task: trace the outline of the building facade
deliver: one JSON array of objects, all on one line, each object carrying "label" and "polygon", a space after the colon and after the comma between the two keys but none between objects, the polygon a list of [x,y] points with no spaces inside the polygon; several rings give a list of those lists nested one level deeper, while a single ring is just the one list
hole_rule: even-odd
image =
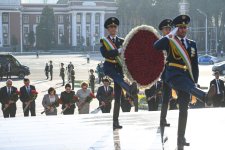
[{"label": "building facade", "polygon": [[[25,46],[29,44],[28,36],[31,31],[35,33],[34,34],[36,39],[36,29],[40,21],[41,15],[43,8],[47,5],[53,8],[55,16],[55,25],[54,29],[55,37],[55,45],[65,45],[68,47],[75,47],[79,45],[88,46],[93,46],[99,43],[99,38],[105,35],[104,23],[105,19],[111,16],[115,16],[117,8],[116,4],[114,0],[59,0],[57,4],[34,3],[23,3],[19,0],[0,0],[0,47],[10,47],[13,45],[21,45]],[[35,47],[36,41],[33,46]]]}]

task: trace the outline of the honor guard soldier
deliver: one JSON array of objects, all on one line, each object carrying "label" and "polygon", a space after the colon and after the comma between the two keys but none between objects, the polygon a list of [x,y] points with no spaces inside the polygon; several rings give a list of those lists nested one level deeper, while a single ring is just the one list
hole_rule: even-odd
[{"label": "honor guard soldier", "polygon": [[178,150],[183,150],[183,146],[189,146],[189,143],[186,142],[185,135],[186,126],[188,113],[188,107],[190,99],[190,94],[196,97],[200,100],[207,103],[210,104],[215,93],[215,86],[211,86],[207,94],[201,90],[196,87],[196,85],[198,82],[199,73],[198,62],[198,57],[196,43],[191,40],[186,38],[188,28],[187,28],[190,21],[190,17],[186,15],[180,15],[174,19],[172,23],[176,28],[166,36],[162,38],[155,42],[154,47],[158,50],[166,50],[168,55],[167,58],[167,62],[168,66],[166,68],[165,76],[165,80],[170,86],[172,88],[176,90],[178,94],[179,112],[178,129],[178,133],[177,144]]},{"label": "honor guard soldier", "polygon": [[71,71],[71,80],[72,86],[72,90],[74,90],[75,84],[75,72],[74,67]]},{"label": "honor guard soldier", "polygon": [[52,61],[50,61],[49,69],[51,80],[50,78],[51,82],[53,78],[53,66]]},{"label": "honor guard soldier", "polygon": [[[133,97],[135,97],[137,93],[137,88],[135,84],[129,85],[124,81],[124,77],[121,65],[120,65],[116,59],[117,58],[119,57],[121,52],[122,52],[122,48],[121,47],[124,41],[123,39],[118,37],[117,35],[119,23],[118,19],[114,17],[113,17],[106,19],[104,26],[107,30],[109,35],[106,37],[102,38],[100,42],[101,42],[102,45],[100,49],[102,55],[105,59],[104,65],[103,66],[105,75],[106,75],[113,79],[114,83],[114,87],[115,99],[113,115],[113,129],[121,129],[122,127],[120,125],[118,120],[120,108],[122,93],[122,88],[126,90],[127,93]],[[110,47],[108,46],[111,45]]]},{"label": "honor guard soldier", "polygon": [[47,76],[47,81],[49,78],[49,66],[47,62],[46,64],[44,72],[45,71],[46,78]]},{"label": "honor guard soldier", "polygon": [[94,93],[95,89],[95,81],[94,70],[92,69],[90,69],[89,83],[89,84],[91,88],[92,93]]},{"label": "honor guard soldier", "polygon": [[62,86],[66,85],[65,84],[65,70],[64,65],[65,64],[61,63],[60,74],[61,77],[63,82]]},{"label": "honor guard soldier", "polygon": [[[166,69],[164,69],[164,73],[163,71],[161,78],[163,82],[162,93],[162,98],[163,98],[161,110],[160,122],[160,126],[170,126],[170,124],[168,124],[166,119],[168,107],[170,98],[173,96],[171,96],[172,94],[172,90],[168,84],[165,80],[165,71]],[[172,26],[172,20],[170,19],[164,19],[159,25],[158,29],[162,32],[162,36],[165,36],[170,33]],[[167,64],[165,64],[165,68],[167,67]]]}]

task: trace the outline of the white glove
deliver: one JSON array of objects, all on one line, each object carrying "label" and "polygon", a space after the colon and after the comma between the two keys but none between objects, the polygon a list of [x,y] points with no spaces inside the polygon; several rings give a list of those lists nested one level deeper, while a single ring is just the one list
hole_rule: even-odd
[{"label": "white glove", "polygon": [[176,34],[178,30],[178,27],[174,28],[168,35],[165,36],[168,38],[174,37]]},{"label": "white glove", "polygon": [[120,54],[121,52],[122,54],[123,48],[119,48],[118,51]]}]

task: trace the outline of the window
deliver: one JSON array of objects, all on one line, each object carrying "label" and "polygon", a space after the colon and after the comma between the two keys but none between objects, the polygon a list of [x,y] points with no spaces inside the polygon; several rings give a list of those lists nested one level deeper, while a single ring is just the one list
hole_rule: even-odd
[{"label": "window", "polygon": [[77,14],[76,19],[77,17],[77,24],[80,24],[81,22],[81,14]]},{"label": "window", "polygon": [[77,36],[81,36],[81,26],[79,25],[77,25]]},{"label": "window", "polygon": [[9,32],[8,24],[3,24],[2,28],[3,38],[3,45],[8,45],[9,43],[9,36],[8,32]]},{"label": "window", "polygon": [[59,15],[58,18],[58,23],[63,23],[63,15]]},{"label": "window", "polygon": [[3,24],[2,30],[3,34],[8,33],[8,25],[7,24]]},{"label": "window", "polygon": [[29,33],[29,27],[28,26],[24,26],[24,31],[23,29],[24,34]]},{"label": "window", "polygon": [[86,17],[86,23],[89,24],[91,23],[91,14],[87,14]]},{"label": "window", "polygon": [[100,14],[96,14],[95,17],[95,22],[96,24],[100,24]]},{"label": "window", "polygon": [[2,22],[4,23],[8,23],[9,22],[9,18],[8,14],[3,14],[2,17]]},{"label": "window", "polygon": [[40,22],[40,16],[38,16],[40,15],[36,16],[36,23],[39,24]]},{"label": "window", "polygon": [[62,44],[63,40],[62,42],[63,39],[62,39],[64,35],[64,25],[58,25],[58,44]]},{"label": "window", "polygon": [[30,16],[26,15],[24,16],[23,17],[23,22],[27,24],[29,23],[29,17]]}]

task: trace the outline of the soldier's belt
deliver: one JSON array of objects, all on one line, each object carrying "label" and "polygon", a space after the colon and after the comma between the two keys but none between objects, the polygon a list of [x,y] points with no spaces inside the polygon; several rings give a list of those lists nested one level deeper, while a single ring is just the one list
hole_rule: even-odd
[{"label": "soldier's belt", "polygon": [[170,63],[167,65],[174,67],[176,67],[182,69],[186,71],[187,70],[187,66],[185,65],[183,65],[175,63]]},{"label": "soldier's belt", "polygon": [[105,61],[116,64],[118,62],[116,60],[106,59],[105,60]]}]

